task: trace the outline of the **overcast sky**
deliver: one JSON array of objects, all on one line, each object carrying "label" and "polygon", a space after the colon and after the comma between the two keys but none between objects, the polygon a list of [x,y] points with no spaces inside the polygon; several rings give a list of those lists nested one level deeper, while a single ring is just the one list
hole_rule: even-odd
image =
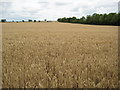
[{"label": "overcast sky", "polygon": [[26,20],[30,19],[35,20],[33,19],[40,20],[45,20],[43,19],[52,20],[56,20],[61,17],[70,17],[75,16],[79,18],[83,16],[90,15],[94,13],[103,13],[118,12],[118,1],[120,0],[0,0],[0,17],[2,18],[6,18],[8,20],[22,20],[22,19]]}]

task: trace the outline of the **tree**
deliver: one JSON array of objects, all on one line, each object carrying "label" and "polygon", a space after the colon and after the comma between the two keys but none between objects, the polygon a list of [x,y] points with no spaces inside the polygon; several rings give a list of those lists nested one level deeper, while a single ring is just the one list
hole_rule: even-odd
[{"label": "tree", "polygon": [[23,19],[22,22],[25,22]]},{"label": "tree", "polygon": [[118,13],[118,18],[117,25],[120,26],[120,13]]},{"label": "tree", "polygon": [[82,18],[78,19],[79,21],[77,22],[81,23],[85,23],[85,17],[83,16]]},{"label": "tree", "polygon": [[118,25],[118,15],[116,14],[114,14],[111,19],[111,24],[114,25]]},{"label": "tree", "polygon": [[72,23],[76,23],[77,22],[77,18],[75,17],[73,17],[69,19],[69,22]]},{"label": "tree", "polygon": [[32,22],[33,21],[29,19],[28,22]]},{"label": "tree", "polygon": [[36,20],[33,21],[36,22]]},{"label": "tree", "polygon": [[92,17],[89,15],[87,15],[86,20],[87,25],[88,24],[92,24]]},{"label": "tree", "polygon": [[59,17],[58,22],[62,22],[75,23],[88,24],[103,25],[120,25],[120,13],[115,13],[103,14],[99,14],[95,13],[92,15],[87,15],[85,19],[84,15],[82,18],[78,19],[76,17],[72,17],[66,18],[67,17],[61,18],[60,19]]},{"label": "tree", "polygon": [[6,19],[1,19],[1,22],[6,22]]},{"label": "tree", "polygon": [[47,19],[44,19],[44,21],[47,21]]}]

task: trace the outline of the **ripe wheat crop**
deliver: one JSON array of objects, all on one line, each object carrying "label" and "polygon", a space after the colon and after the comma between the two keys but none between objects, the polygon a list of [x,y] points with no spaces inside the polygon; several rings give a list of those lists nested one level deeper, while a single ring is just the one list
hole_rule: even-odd
[{"label": "ripe wheat crop", "polygon": [[24,88],[22,87],[29,88],[74,88],[92,88],[99,87],[97,88],[107,87],[111,87],[113,88],[118,87],[118,59],[117,61],[118,56],[117,51],[118,53],[118,40],[117,36],[118,32],[116,26],[99,26],[91,25],[71,24],[54,22],[50,22],[42,23],[44,22],[36,23],[3,23],[3,34],[2,32],[3,40],[3,51],[2,53],[3,57],[2,62],[3,62],[2,66],[3,74],[3,88]]}]

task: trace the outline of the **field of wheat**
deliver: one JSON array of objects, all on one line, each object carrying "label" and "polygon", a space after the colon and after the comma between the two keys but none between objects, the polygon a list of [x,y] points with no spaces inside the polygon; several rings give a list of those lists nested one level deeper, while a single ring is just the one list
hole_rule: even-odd
[{"label": "field of wheat", "polygon": [[50,22],[30,23],[25,22],[23,23],[2,23],[2,62],[2,73],[3,88],[24,88],[22,87],[29,88],[71,88],[96,88],[94,87],[101,88],[110,87],[115,88],[113,87],[118,87],[118,50],[118,42],[117,44],[118,36],[118,30],[117,26],[99,26],[91,25],[71,24],[54,22]]}]

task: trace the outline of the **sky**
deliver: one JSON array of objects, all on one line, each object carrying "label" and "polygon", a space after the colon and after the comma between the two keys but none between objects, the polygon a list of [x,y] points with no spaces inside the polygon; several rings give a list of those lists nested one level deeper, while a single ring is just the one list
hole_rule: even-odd
[{"label": "sky", "polygon": [[67,17],[72,17],[74,16],[78,18],[81,18],[82,16],[91,15],[95,13],[103,14],[104,13],[118,12],[118,1],[120,0],[0,0],[0,15],[1,19],[4,18],[8,20],[26,20],[30,19],[35,20],[45,20],[43,19],[52,20],[57,20],[58,18]]}]

